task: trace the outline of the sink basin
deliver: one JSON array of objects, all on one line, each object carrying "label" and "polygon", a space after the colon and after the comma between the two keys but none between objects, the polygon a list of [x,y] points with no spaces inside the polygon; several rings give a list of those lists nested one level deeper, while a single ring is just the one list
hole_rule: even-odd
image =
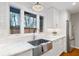
[{"label": "sink basin", "polygon": [[49,40],[42,39],[38,39],[38,40],[29,41],[28,43],[29,43],[35,47],[33,49],[32,47],[32,52],[33,56],[39,56],[43,54],[43,51],[41,45],[43,43],[49,42]]},{"label": "sink basin", "polygon": [[41,39],[37,39],[39,40],[36,40],[28,42],[29,43],[34,46],[37,46],[43,43],[49,42],[49,40]]}]

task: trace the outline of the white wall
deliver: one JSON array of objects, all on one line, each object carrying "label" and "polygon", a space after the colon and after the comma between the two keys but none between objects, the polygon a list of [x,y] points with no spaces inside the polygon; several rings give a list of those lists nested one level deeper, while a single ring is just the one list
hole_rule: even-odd
[{"label": "white wall", "polygon": [[[9,21],[8,23],[9,19],[8,21],[8,13],[9,15],[8,10],[7,5],[8,7],[7,3],[0,3],[0,37],[6,36],[9,32]],[[7,12],[6,13],[6,11],[7,11]]]},{"label": "white wall", "polygon": [[[23,3],[0,3],[1,5],[0,5],[2,8],[0,10],[1,13],[0,14],[2,16],[2,18],[6,18],[3,20],[3,19],[2,20],[1,22],[3,21],[4,22],[4,20],[7,20],[5,21],[6,25],[4,24],[4,26],[2,26],[3,24],[1,25],[1,27],[4,27],[6,31],[6,32],[3,31],[4,29],[1,28],[3,32],[0,33],[6,34],[6,33],[9,34],[9,8],[10,6],[14,6],[14,7],[21,9],[21,20],[23,21],[24,19],[23,18],[24,18],[24,11],[27,11],[38,15],[38,16],[41,15],[44,16],[44,32],[47,28],[49,28],[49,27],[53,27],[54,25],[53,24],[56,22],[53,22],[53,18],[52,17],[56,17],[54,16],[55,13],[53,12],[54,8],[53,9],[51,8],[51,9],[48,9],[46,10],[45,9],[43,11],[38,13],[33,11],[31,8],[31,6],[28,3],[27,4],[23,4]],[[24,32],[23,32],[23,22],[22,22],[22,25],[21,25],[21,32],[23,34]],[[7,28],[5,26],[7,26]],[[4,16],[6,16],[4,17]],[[52,22],[50,23],[50,22]],[[38,24],[38,25],[40,25]],[[39,28],[39,26],[38,27]],[[3,7],[2,6],[3,6]],[[3,32],[4,32],[4,33]]]},{"label": "white wall", "polygon": [[[23,27],[25,26],[23,25],[23,20],[24,20],[24,11],[30,12],[30,13],[33,13],[36,14],[37,16],[39,16],[39,15],[44,16],[44,31],[46,29],[46,26],[47,24],[45,23],[47,21],[45,20],[46,19],[45,17],[46,17],[46,13],[45,10],[39,13],[35,12],[31,9],[31,6],[29,5],[29,3],[25,4],[24,3],[9,3],[7,2],[7,3],[4,3],[2,2],[0,3],[0,6],[1,8],[0,8],[0,40],[5,40],[8,41],[9,40],[10,41],[10,40],[16,40],[16,38],[23,39],[19,37],[23,37],[24,36],[25,37],[26,36],[27,37],[27,41],[32,40],[33,35],[28,33],[28,34],[24,34],[24,30]],[[9,25],[10,23],[9,23],[10,21],[9,21],[10,19],[9,19],[9,8],[10,6],[14,6],[14,7],[21,9],[21,20],[22,22],[21,22],[21,34],[10,34],[10,29],[9,29]],[[37,19],[39,21],[39,19]],[[39,28],[39,26],[37,26]],[[38,25],[39,25],[39,22]],[[4,39],[4,38],[6,38]],[[7,38],[9,38],[7,39]],[[29,7],[30,6],[30,7]],[[37,17],[38,18],[38,17]],[[26,39],[26,38],[25,38]],[[10,40],[9,39],[10,39]]]},{"label": "white wall", "polygon": [[71,20],[73,27],[73,35],[75,39],[75,47],[78,47],[79,49],[79,13],[75,13],[77,14],[72,14],[71,19]]},{"label": "white wall", "polygon": [[0,7],[0,38],[7,38],[7,36],[10,36],[10,38],[8,39],[12,40],[10,39],[14,40],[16,40],[11,38],[14,38],[19,37],[19,38],[23,36],[29,37],[27,38],[27,42],[28,40],[32,40],[32,34],[24,34],[23,29],[23,21],[21,24],[22,24],[21,27],[21,34],[15,34],[17,35],[13,34],[13,35],[8,33],[10,32],[9,29],[10,31],[9,26],[9,6],[13,6],[18,8],[21,9],[21,18],[22,22],[24,19],[23,20],[24,16],[24,11],[30,12],[39,15],[37,16],[41,15],[44,16],[44,31],[46,32],[48,28],[55,28],[57,24],[57,27],[61,29],[62,33],[65,34],[66,32],[66,21],[65,23],[66,19],[67,21],[68,15],[66,11],[61,11],[61,13],[58,9],[52,8],[48,9],[44,9],[43,11],[39,13],[35,12],[32,10],[30,5],[29,4],[28,2],[27,4],[21,3],[10,3],[6,2],[8,3],[2,3],[1,1],[0,5],[1,9]]}]

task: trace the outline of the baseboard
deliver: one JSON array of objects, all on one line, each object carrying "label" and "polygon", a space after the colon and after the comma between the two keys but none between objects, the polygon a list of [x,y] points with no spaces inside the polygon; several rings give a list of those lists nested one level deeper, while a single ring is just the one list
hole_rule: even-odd
[{"label": "baseboard", "polygon": [[71,45],[72,48],[75,48],[75,46]]},{"label": "baseboard", "polygon": [[[71,51],[74,49],[78,49],[79,51],[79,47],[75,47],[73,48],[72,48],[70,52],[73,52]],[[63,53],[69,53],[69,52],[65,52],[65,51],[61,53],[60,56],[63,56]]]},{"label": "baseboard", "polygon": [[79,47],[75,47],[73,48],[79,49]]},{"label": "baseboard", "polygon": [[63,56],[61,55],[65,52],[64,51],[60,53],[59,56]]}]

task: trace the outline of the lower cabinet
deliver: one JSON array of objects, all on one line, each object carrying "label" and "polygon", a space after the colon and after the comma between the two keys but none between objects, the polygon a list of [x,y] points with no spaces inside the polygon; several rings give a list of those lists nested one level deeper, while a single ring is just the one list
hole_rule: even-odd
[{"label": "lower cabinet", "polygon": [[[65,43],[65,38],[62,38],[52,41],[52,49],[40,56],[59,56],[64,50],[65,52],[66,46],[65,45],[66,41]],[[33,52],[31,48],[30,50],[19,53],[13,56],[33,56],[32,53]]]},{"label": "lower cabinet", "polygon": [[43,54],[42,56],[58,56],[63,52],[65,47],[64,44],[64,38],[59,38],[61,39],[54,40],[52,43],[53,48],[49,51]]},{"label": "lower cabinet", "polygon": [[25,51],[24,51],[20,53],[19,53],[12,56],[32,56],[32,49],[29,50]]}]

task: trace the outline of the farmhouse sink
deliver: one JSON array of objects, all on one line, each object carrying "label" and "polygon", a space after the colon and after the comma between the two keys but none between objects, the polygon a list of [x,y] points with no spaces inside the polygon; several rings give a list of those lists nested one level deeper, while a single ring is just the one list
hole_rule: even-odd
[{"label": "farmhouse sink", "polygon": [[28,42],[29,43],[34,46],[37,46],[43,43],[49,42],[49,40],[41,39],[37,39],[39,40],[36,40]]}]

